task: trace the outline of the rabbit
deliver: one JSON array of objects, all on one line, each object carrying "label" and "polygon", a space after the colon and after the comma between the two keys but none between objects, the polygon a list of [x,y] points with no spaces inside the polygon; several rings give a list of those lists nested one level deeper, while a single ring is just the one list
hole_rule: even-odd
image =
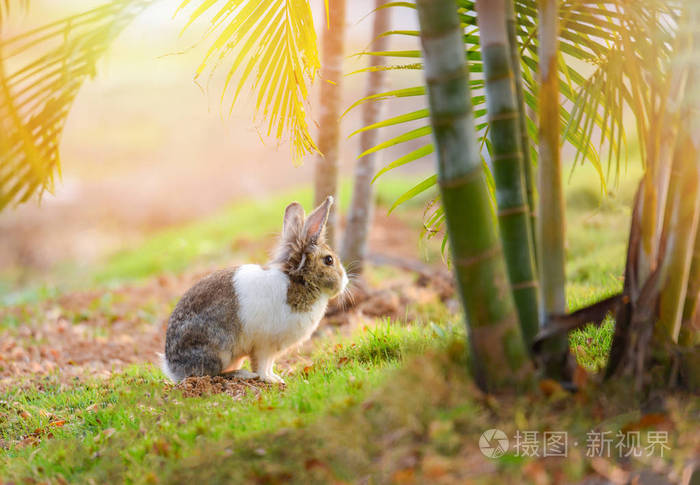
[{"label": "rabbit", "polygon": [[[272,259],[266,266],[248,264],[215,272],[202,279],[184,294],[169,318],[166,334],[165,354],[162,358],[162,370],[172,381],[178,382],[189,376],[214,376],[224,373],[245,379],[258,379],[271,383],[285,383],[273,370],[275,360],[290,348],[308,340],[318,326],[325,313],[329,299],[337,296],[345,291],[348,285],[348,276],[338,256],[325,242],[324,231],[333,198],[329,197],[306,218],[302,206],[295,201],[285,208],[281,239]],[[240,369],[245,357],[250,357],[253,373]]]}]

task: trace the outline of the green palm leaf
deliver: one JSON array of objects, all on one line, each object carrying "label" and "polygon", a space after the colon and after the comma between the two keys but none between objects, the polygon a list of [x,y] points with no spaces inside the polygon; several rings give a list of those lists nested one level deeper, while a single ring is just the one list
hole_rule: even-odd
[{"label": "green palm leaf", "polygon": [[[618,177],[628,149],[627,132],[623,118],[625,111],[631,111],[638,120],[637,134],[642,149],[648,120],[654,113],[649,109],[659,103],[659,94],[650,86],[663,84],[657,73],[667,72],[676,31],[680,3],[657,0],[631,2],[624,0],[564,0],[560,9],[560,39],[562,56],[559,63],[561,75],[560,92],[565,99],[560,114],[563,127],[563,141],[576,148],[575,165],[584,161],[592,164],[598,172],[603,186],[612,174]],[[537,0],[515,0],[525,99],[532,112],[536,114],[538,85],[534,77],[538,68],[537,45]],[[462,24],[468,27],[464,36],[465,52],[472,72],[481,72],[482,68],[473,1],[459,0]],[[478,109],[484,102],[483,84],[480,79],[474,79],[471,88],[482,144],[488,148],[485,123],[479,123],[483,110]],[[419,110],[408,114],[390,118],[356,130],[354,134],[367,130],[427,118],[427,112]],[[424,90],[418,87],[378,94],[358,100],[349,109],[366,102],[373,102],[391,97],[424,96]],[[417,160],[430,151],[413,151],[387,164],[384,173],[394,167]],[[363,53],[401,59],[414,54],[411,50]],[[530,149],[533,154],[537,141],[534,118],[528,121],[531,144]],[[393,139],[379,144],[365,153],[395,145],[404,135],[395,135]],[[384,35],[415,38],[416,31],[391,30]],[[391,7],[415,8],[410,2],[392,2]],[[434,232],[430,222],[441,223],[442,219],[434,217],[427,221],[429,231]]]}]

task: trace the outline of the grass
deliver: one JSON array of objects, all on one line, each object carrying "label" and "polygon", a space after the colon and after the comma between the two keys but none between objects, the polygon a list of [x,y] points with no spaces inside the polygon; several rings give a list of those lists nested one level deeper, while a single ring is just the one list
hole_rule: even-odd
[{"label": "grass", "polygon": [[[497,401],[474,388],[465,371],[464,332],[461,317],[450,314],[443,305],[428,305],[415,309],[416,318],[408,324],[385,321],[368,326],[349,337],[322,339],[315,354],[286,377],[286,389],[274,387],[236,401],[223,394],[189,398],[165,384],[160,371],[149,365],[137,365],[106,380],[60,384],[58,376],[48,377],[39,386],[15,388],[0,395],[0,480],[90,483],[182,483],[189,482],[318,483],[366,481],[370,483],[437,483],[450,477],[453,483],[540,483],[549,476],[572,482],[587,476],[593,464],[579,445],[566,460],[542,461],[509,453],[497,460],[487,460],[478,451],[479,434],[495,426],[511,436],[518,430],[565,430],[582,444],[591,428],[617,430],[644,420],[631,393],[625,388],[585,390],[573,397],[563,393],[529,395]],[[309,205],[310,192],[300,191],[269,200],[234,205],[209,219],[154,234],[135,248],[115,254],[86,274],[86,285],[112,286],[236,259],[263,260],[267,250],[258,244],[278,229],[282,208],[292,198]],[[593,170],[579,169],[567,187],[569,308],[576,309],[621,289],[632,183],[621,186],[614,197],[601,197]],[[570,335],[571,348],[584,368],[594,372],[605,365],[614,323],[608,320],[601,328],[587,327]],[[682,432],[698,409],[697,401],[672,401],[663,422],[671,422],[672,455],[663,462],[675,470],[698,444]],[[379,201],[392,201],[408,187],[407,181],[385,181],[379,188]],[[109,291],[85,308],[84,313],[109,316],[115,302]],[[0,329],[9,331],[21,324],[16,314],[0,320]],[[393,276],[391,267],[371,271],[370,280]],[[143,309],[144,315],[157,324],[156,310]],[[77,323],[85,316],[78,312],[70,318]],[[347,203],[347,185],[341,198]],[[422,202],[415,201],[412,216]]]},{"label": "grass", "polygon": [[159,370],[149,365],[136,366],[106,382],[94,381],[74,386],[62,386],[49,377],[40,388],[17,389],[0,396],[0,438],[11,445],[0,453],[0,477],[18,478],[30,471],[41,476],[83,481],[104,464],[99,455],[112,450],[111,442],[129,443],[119,447],[124,477],[135,481],[167,447],[169,457],[185,456],[195,453],[202,440],[241,439],[260,433],[269,433],[286,427],[299,428],[325,414],[331,414],[361,401],[386,378],[386,370],[397,367],[405,355],[422,352],[435,346],[435,338],[444,340],[460,332],[448,326],[440,328],[439,335],[429,326],[394,326],[387,321],[373,329],[366,328],[356,336],[329,342],[312,357],[314,364],[288,377],[285,390],[274,387],[259,396],[251,395],[240,402],[233,402],[226,394],[185,399],[178,390],[168,389]]},{"label": "grass", "polygon": [[[39,440],[33,445],[12,445],[0,455],[0,476],[7,480],[85,483],[186,483],[195,480],[205,483],[343,483],[367,480],[371,483],[465,483],[468,477],[478,483],[540,483],[543,475],[577,482],[590,473],[592,461],[585,455],[587,433],[594,429],[615,432],[628,427],[646,429],[646,422],[624,386],[571,396],[564,393],[546,396],[535,394],[496,400],[477,391],[465,372],[464,336],[460,325],[402,326],[386,322],[371,332],[368,328],[347,339],[330,343],[313,357],[314,364],[288,377],[287,389],[274,388],[236,403],[224,394],[185,399],[179,391],[165,388],[159,372],[149,366],[138,366],[109,380],[64,388],[48,382],[41,388],[10,392],[0,398],[0,434],[6,441],[35,435]],[[560,430],[568,433],[571,449],[568,459],[541,460],[511,452],[493,461],[480,456],[477,446],[480,433],[495,426],[511,437],[519,430]],[[670,400],[668,415],[655,420],[670,428],[670,452],[653,466],[673,467],[692,454],[695,441],[680,431],[690,426],[692,416],[699,411],[697,401]]]}]

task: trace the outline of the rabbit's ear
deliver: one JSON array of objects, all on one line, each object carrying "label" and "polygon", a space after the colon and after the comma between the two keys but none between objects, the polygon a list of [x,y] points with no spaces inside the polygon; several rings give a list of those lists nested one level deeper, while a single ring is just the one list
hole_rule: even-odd
[{"label": "rabbit's ear", "polygon": [[300,234],[304,221],[304,216],[305,214],[302,206],[297,202],[293,202],[286,207],[283,222],[283,228],[282,235],[283,239],[288,240],[295,238]]},{"label": "rabbit's ear", "polygon": [[331,205],[333,204],[333,196],[328,196],[324,202],[309,215],[305,222],[302,233],[305,241],[311,244],[315,244],[322,240],[323,233],[328,217]]}]

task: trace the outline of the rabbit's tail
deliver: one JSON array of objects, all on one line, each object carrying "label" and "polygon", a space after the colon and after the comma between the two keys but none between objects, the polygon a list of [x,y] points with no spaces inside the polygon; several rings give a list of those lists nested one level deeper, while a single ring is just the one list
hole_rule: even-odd
[{"label": "rabbit's tail", "polygon": [[176,376],[171,370],[169,365],[167,359],[163,353],[158,352],[155,354],[159,357],[160,365],[161,369],[167,378],[176,383],[180,380]]}]

